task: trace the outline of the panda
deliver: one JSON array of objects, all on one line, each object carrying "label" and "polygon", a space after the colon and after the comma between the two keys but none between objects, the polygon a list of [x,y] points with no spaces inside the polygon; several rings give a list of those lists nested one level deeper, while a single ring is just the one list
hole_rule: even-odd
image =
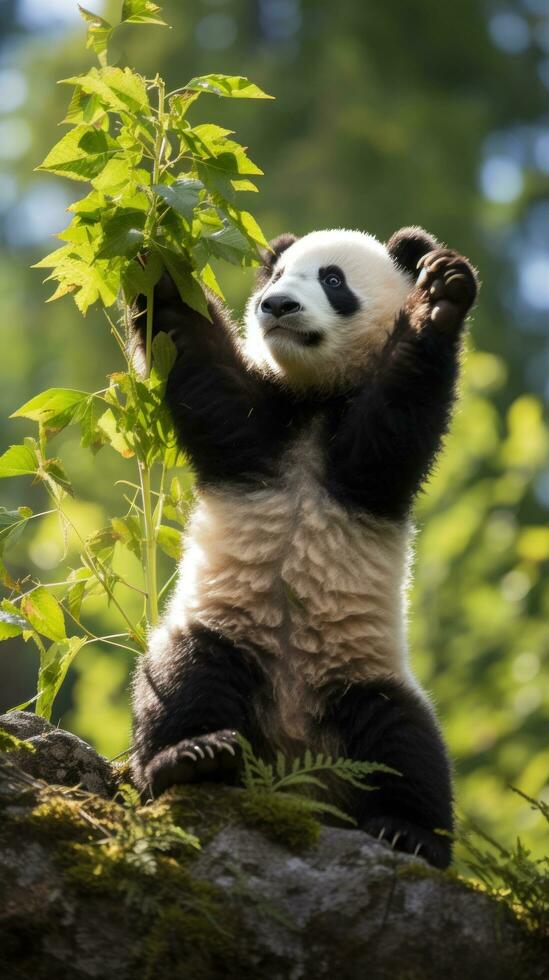
[{"label": "panda", "polygon": [[[477,294],[477,274],[467,259],[441,245],[422,228],[402,228],[385,244],[358,230],[331,230],[278,237],[264,253],[255,288],[247,305],[243,338],[215,298],[209,298],[210,321],[183,303],[168,275],[156,286],[153,330],[169,332],[178,349],[165,394],[178,439],[196,473],[197,499],[189,524],[176,588],[134,679],[133,777],[142,791],[156,796],[174,784],[205,780],[238,781],[240,732],[264,759],[278,750],[293,758],[306,748],[382,764],[395,772],[376,772],[376,792],[356,792],[346,807],[363,830],[442,869],[451,862],[452,796],[450,763],[431,703],[410,669],[406,636],[406,594],[410,575],[411,509],[438,453],[454,404],[465,320]],[[144,343],[144,317],[137,317],[135,329]]]}]

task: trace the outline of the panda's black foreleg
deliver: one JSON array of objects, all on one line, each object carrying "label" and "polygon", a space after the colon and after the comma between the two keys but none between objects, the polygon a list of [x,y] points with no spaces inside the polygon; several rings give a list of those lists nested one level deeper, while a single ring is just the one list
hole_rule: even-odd
[{"label": "panda's black foreleg", "polygon": [[144,658],[138,670],[134,686],[134,727],[132,769],[134,780],[142,791],[157,796],[172,785],[202,781],[236,782],[240,764],[240,749],[237,733],[255,741],[254,695],[265,685],[263,673],[251,657],[228,641],[206,628],[194,627],[184,633],[176,634],[172,643],[163,644],[161,651],[156,649],[153,636],[151,651]]},{"label": "panda's black foreleg", "polygon": [[436,867],[445,868],[451,862],[453,820],[450,764],[438,726],[431,709],[422,698],[403,684],[389,679],[369,683],[355,684],[331,700],[326,719],[337,731],[342,741],[344,754],[351,758],[380,763],[393,769],[401,775],[379,772],[371,775],[370,782],[377,789],[370,791],[357,791],[354,815],[360,828],[377,838],[386,840],[393,848],[421,856]]}]

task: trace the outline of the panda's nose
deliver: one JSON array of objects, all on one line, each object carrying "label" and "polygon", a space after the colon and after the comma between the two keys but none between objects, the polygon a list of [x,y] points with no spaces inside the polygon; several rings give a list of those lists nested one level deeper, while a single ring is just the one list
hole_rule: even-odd
[{"label": "panda's nose", "polygon": [[264,299],[261,304],[261,308],[262,312],[270,314],[278,319],[286,315],[301,311],[301,306],[297,301],[286,295],[282,294],[271,294],[268,298]]}]

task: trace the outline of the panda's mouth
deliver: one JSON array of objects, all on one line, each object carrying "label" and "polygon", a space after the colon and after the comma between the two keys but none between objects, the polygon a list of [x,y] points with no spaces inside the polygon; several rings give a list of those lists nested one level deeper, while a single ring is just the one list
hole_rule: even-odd
[{"label": "panda's mouth", "polygon": [[285,325],[283,325],[277,322],[265,331],[265,338],[274,339],[288,339],[300,346],[305,347],[309,347],[318,346],[322,339],[322,334],[318,331],[306,331]]}]

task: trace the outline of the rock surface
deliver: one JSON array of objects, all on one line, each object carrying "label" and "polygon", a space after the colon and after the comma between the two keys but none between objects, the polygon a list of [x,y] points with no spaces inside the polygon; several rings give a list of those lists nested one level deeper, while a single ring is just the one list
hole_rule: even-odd
[{"label": "rock surface", "polygon": [[[45,785],[53,774],[74,773],[68,751],[70,745],[79,759],[96,757],[104,788],[116,778],[107,763],[77,739],[25,714],[24,718],[9,717],[12,732],[40,745],[33,757],[34,774],[29,774],[27,752],[0,753],[0,974],[4,980],[157,980],[253,980],[459,980],[489,975],[490,980],[545,980],[549,975],[541,948],[503,907],[449,875],[435,872],[420,860],[396,853],[359,831],[323,828],[317,845],[296,852],[244,824],[235,816],[243,790],[191,787],[185,788],[185,819],[179,822],[204,838],[202,850],[166,853],[159,844],[157,868],[143,865],[138,831],[144,814],[161,827],[168,813],[172,829],[182,805],[169,802],[135,810],[129,824],[125,808],[104,799]],[[55,754],[60,743],[68,750],[61,764]],[[205,791],[209,802],[208,823],[202,809]]]},{"label": "rock surface", "polygon": [[18,711],[0,715],[0,728],[19,739],[28,741],[34,752],[17,752],[17,765],[26,772],[49,783],[70,786],[81,785],[83,789],[108,798],[112,796],[116,787],[112,768],[108,761],[83,740],[71,733],[55,727],[44,719],[32,713],[24,711]]}]

